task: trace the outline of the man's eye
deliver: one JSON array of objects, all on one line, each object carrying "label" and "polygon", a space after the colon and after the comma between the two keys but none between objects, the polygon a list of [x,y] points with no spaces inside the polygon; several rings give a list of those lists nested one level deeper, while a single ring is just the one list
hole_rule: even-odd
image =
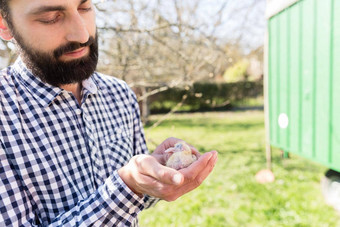
[{"label": "man's eye", "polygon": [[82,7],[84,8],[79,8],[80,11],[87,12],[92,10],[92,7]]},{"label": "man's eye", "polygon": [[54,23],[58,22],[59,18],[59,16],[55,17],[54,19],[48,20],[42,20],[44,19],[38,21],[42,22],[40,23],[47,24],[56,24]]}]

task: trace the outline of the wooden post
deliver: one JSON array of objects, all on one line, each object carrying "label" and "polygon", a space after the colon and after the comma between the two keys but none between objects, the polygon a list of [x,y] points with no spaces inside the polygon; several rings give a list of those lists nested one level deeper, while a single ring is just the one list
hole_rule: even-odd
[{"label": "wooden post", "polygon": [[[265,34],[264,41],[264,87],[264,106],[265,126],[265,142],[266,146],[265,147],[266,151],[266,155],[267,169],[271,170],[271,154],[270,137],[269,116],[269,100],[268,96],[269,90],[269,85],[268,70],[269,66],[268,62],[269,48],[269,39],[268,24],[267,27]],[[267,0],[267,4],[268,4],[268,0]]]}]

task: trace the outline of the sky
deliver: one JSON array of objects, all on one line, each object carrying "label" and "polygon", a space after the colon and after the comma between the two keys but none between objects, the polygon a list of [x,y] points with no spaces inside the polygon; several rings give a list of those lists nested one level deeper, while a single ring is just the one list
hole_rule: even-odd
[{"label": "sky", "polygon": [[[182,17],[189,23],[202,23],[202,31],[209,34],[214,30],[214,34],[219,38],[221,42],[227,42],[229,43],[238,40],[245,49],[253,49],[263,44],[266,25],[265,12],[266,0],[177,0],[177,4],[181,7],[188,9],[192,8],[191,6],[198,3],[198,15],[193,15],[189,12],[183,13]],[[174,0],[169,1],[153,0],[134,0],[134,6],[136,9],[144,7],[142,13],[138,16],[144,20],[139,20],[139,23],[147,29],[154,26],[147,18],[150,18],[151,12],[156,4],[160,4],[160,8],[157,9],[170,21],[176,21],[176,13],[174,7]],[[113,7],[115,13],[112,14],[110,22],[113,26],[118,24],[123,25],[129,19],[126,13],[118,13],[117,11],[129,11],[129,3],[125,0],[96,0],[94,1],[105,2],[106,8]],[[224,22],[214,29],[214,25],[219,18],[218,13],[222,6],[224,6],[221,20]],[[98,24],[103,24],[103,20],[97,20]]]},{"label": "sky", "polygon": [[216,32],[217,36],[226,41],[233,40],[241,39],[241,43],[245,48],[249,49],[255,48],[263,44],[264,36],[266,27],[265,12],[265,0],[228,0],[230,1],[222,0],[207,0],[203,6],[201,10],[203,16],[204,14],[207,18],[213,18],[216,13],[220,7],[223,3],[227,2],[225,8],[223,12],[223,19],[222,19],[225,23],[220,26]]}]

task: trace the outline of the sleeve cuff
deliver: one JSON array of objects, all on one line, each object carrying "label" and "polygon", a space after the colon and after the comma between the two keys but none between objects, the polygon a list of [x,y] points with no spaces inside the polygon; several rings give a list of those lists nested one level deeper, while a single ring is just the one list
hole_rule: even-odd
[{"label": "sleeve cuff", "polygon": [[124,182],[120,177],[117,170],[105,181],[106,190],[104,190],[104,197],[109,206],[114,210],[117,210],[118,213],[124,212],[129,215],[136,216],[140,211],[144,209],[144,197],[141,198],[130,189]]}]

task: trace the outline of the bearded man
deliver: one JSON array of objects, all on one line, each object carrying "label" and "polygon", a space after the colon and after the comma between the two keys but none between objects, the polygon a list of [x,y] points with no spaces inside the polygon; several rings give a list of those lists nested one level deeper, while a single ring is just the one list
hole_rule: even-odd
[{"label": "bearded man", "polygon": [[136,97],[126,83],[116,78],[103,75],[95,71],[98,59],[98,40],[96,31],[94,6],[91,0],[0,0],[0,37],[5,40],[12,40],[16,45],[20,56],[14,64],[1,71],[0,76],[0,218],[0,226],[138,226],[137,216],[139,212],[154,204],[160,199],[172,201],[199,186],[212,170],[217,160],[217,151],[212,151],[200,156],[197,161],[188,167],[177,171],[164,165],[164,151],[182,140],[169,138],[159,145],[151,155],[147,150]]}]

